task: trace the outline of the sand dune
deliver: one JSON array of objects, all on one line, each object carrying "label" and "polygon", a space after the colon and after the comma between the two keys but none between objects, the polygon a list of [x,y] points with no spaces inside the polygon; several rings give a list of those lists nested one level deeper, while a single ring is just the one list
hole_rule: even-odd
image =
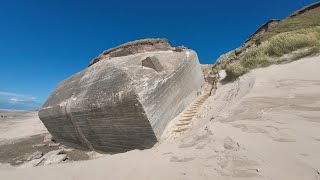
[{"label": "sand dune", "polygon": [[0,166],[0,179],[138,179],[282,179],[298,180],[305,179],[320,179],[320,96],[320,57],[311,57],[283,65],[275,65],[262,69],[257,69],[245,75],[238,80],[231,83],[221,84],[214,96],[210,96],[198,111],[196,116],[192,119],[191,128],[179,136],[168,137],[151,149],[142,151],[137,150],[115,155],[106,155],[98,159],[86,161],[31,168],[13,168],[6,166]]}]

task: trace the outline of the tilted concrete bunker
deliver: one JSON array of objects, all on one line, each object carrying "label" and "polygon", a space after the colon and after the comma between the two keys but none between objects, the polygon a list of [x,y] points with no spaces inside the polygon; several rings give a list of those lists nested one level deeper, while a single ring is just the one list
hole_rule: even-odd
[{"label": "tilted concrete bunker", "polygon": [[[189,105],[199,94],[204,84],[204,80],[196,52],[186,49],[178,52],[168,44],[166,40],[158,39],[148,39],[133,42],[128,46],[123,45],[113,49],[119,52],[119,56],[110,57],[107,53],[101,55],[90,63],[89,67],[63,81],[59,84],[39,111],[39,117],[52,135],[58,142],[76,148],[115,153],[136,149],[150,148],[157,142],[168,123]],[[140,42],[148,41],[147,45]]]}]

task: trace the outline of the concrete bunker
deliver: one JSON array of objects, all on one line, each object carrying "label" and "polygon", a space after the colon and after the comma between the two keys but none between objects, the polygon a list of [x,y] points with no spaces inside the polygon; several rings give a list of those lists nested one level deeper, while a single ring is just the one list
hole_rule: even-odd
[{"label": "concrete bunker", "polygon": [[[204,84],[204,80],[196,52],[186,49],[180,52],[175,52],[171,48],[163,49],[127,54],[124,56],[101,59],[80,72],[59,83],[59,84],[39,111],[39,116],[42,121],[48,130],[57,141],[71,147],[82,149],[113,153],[123,152],[135,149],[142,149],[151,148],[159,139],[168,123],[182,111],[196,98]],[[153,41],[148,38],[148,42]]]}]

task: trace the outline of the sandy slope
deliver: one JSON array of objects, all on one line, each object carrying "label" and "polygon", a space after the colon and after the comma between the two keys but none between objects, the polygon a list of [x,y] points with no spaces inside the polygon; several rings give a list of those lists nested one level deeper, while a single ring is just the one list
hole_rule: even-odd
[{"label": "sandy slope", "polygon": [[209,97],[193,121],[192,128],[178,138],[158,144],[152,149],[142,151],[138,150],[116,155],[108,155],[99,159],[81,162],[63,164],[26,169],[17,169],[6,167],[0,167],[0,179],[280,179],[296,180],[307,179],[313,180],[320,179],[320,73],[320,57],[303,59],[286,65],[276,65],[263,69],[256,70],[242,77],[237,81],[220,86],[215,96]]}]

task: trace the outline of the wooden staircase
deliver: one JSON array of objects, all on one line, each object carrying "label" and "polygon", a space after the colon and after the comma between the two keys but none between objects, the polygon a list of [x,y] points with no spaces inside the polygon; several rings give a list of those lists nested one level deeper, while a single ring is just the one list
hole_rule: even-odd
[{"label": "wooden staircase", "polygon": [[193,117],[197,114],[198,110],[203,104],[207,99],[209,97],[212,90],[212,87],[208,88],[210,89],[205,90],[204,94],[198,97],[198,99],[192,103],[192,105],[187,109],[185,111],[180,117],[175,125],[175,127],[173,131],[175,133],[181,133],[189,129],[191,127],[189,126],[192,121]]}]

